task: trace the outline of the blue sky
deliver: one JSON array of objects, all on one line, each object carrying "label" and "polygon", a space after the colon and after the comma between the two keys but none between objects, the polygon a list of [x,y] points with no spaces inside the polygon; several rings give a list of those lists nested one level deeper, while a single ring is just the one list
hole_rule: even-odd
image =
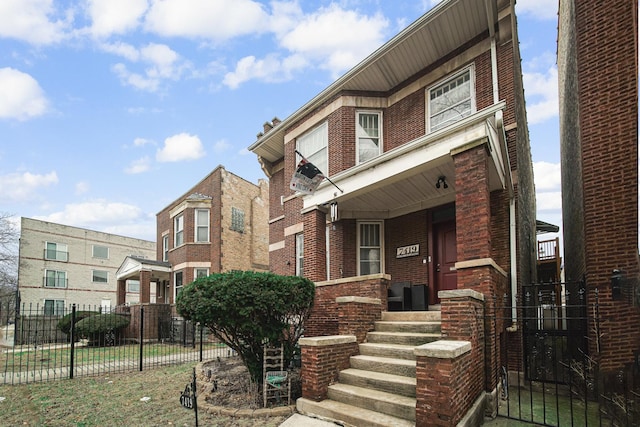
[{"label": "blue sky", "polygon": [[[0,212],[155,241],[155,215],[219,165],[253,183],[264,176],[254,154],[247,151],[265,122],[277,117],[283,120],[345,72],[430,9],[438,1],[394,0],[275,1],[233,0],[1,0],[0,11]],[[516,7],[538,207],[538,219],[561,225],[557,74],[556,64],[557,0],[518,0]]]}]

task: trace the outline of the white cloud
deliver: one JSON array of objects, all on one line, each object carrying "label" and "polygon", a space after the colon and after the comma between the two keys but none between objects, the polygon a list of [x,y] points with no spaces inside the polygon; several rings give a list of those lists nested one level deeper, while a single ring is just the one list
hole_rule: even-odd
[{"label": "white cloud", "polygon": [[130,174],[136,174],[143,173],[149,170],[151,166],[151,160],[147,155],[145,157],[132,161],[130,165],[125,169],[125,173]]},{"label": "white cloud", "polygon": [[44,94],[44,92],[36,80],[30,75],[12,68],[0,68],[0,119],[11,119],[26,120],[46,113],[48,109],[48,101]]},{"label": "white cloud", "polygon": [[81,182],[76,183],[75,190],[75,194],[78,195],[84,194],[88,192],[90,188],[90,184],[89,183],[85,181],[81,181]]},{"label": "white cloud", "polygon": [[61,211],[52,213],[48,215],[34,217],[37,219],[79,227],[88,228],[101,231],[128,236],[147,236],[142,238],[146,238],[150,240],[155,240],[155,219],[150,219],[150,215],[144,213],[138,206],[117,202],[111,202],[101,199],[69,204]]},{"label": "white cloud", "polygon": [[557,117],[559,113],[558,82],[557,68],[548,55],[543,55],[523,64],[523,82],[527,106],[527,117],[529,125],[541,123],[553,117]]},{"label": "white cloud", "polygon": [[65,36],[65,32],[72,19],[69,11],[56,11],[53,0],[1,0],[0,5],[0,37],[13,38],[37,45],[46,45],[61,41]]},{"label": "white cloud", "polygon": [[275,55],[270,55],[263,59],[258,59],[254,56],[243,57],[236,65],[236,69],[232,72],[227,73],[223,80],[223,84],[227,85],[230,89],[235,89],[245,82],[252,80],[259,80],[267,82],[282,82],[290,79],[293,71],[303,68],[307,63],[301,56],[294,56],[281,60]]},{"label": "white cloud", "polygon": [[373,16],[360,15],[355,11],[343,9],[334,3],[328,7],[320,9],[316,12],[306,16],[290,31],[280,36],[280,42],[282,46],[295,53],[301,54],[309,58],[316,58],[323,68],[329,69],[334,75],[352,67],[384,43],[384,31],[389,27],[389,22],[381,13]]},{"label": "white cloud", "polygon": [[34,174],[29,172],[19,173],[14,173],[6,175],[0,175],[0,199],[7,201],[27,201],[33,199],[39,190],[58,183],[57,173],[53,171],[47,174]]},{"label": "white cloud", "polygon": [[560,163],[553,163],[542,161],[533,163],[534,171],[534,175],[536,190],[536,201],[537,211],[561,211],[562,207],[561,190],[561,170]]},{"label": "white cloud", "polygon": [[201,158],[206,154],[202,144],[198,136],[185,133],[181,133],[167,138],[164,143],[164,147],[158,150],[156,156],[156,160],[160,162],[172,162],[194,160]]},{"label": "white cloud", "polygon": [[132,62],[137,62],[140,58],[140,53],[137,48],[127,43],[121,42],[116,42],[114,43],[102,43],[99,45],[102,50],[109,53],[122,57]]},{"label": "white cloud", "polygon": [[92,21],[91,31],[94,36],[99,37],[107,37],[113,34],[121,34],[136,28],[139,24],[140,20],[148,8],[148,0],[90,0],[88,4],[87,11]]},{"label": "white cloud", "polygon": [[248,0],[163,0],[165,1],[154,1],[145,19],[145,28],[150,31],[163,36],[176,36],[192,38],[203,38],[215,41],[224,41],[238,36],[257,33],[265,31],[265,24],[268,20],[268,15],[259,2]]},{"label": "white cloud", "polygon": [[557,20],[558,8],[558,0],[518,0],[516,4],[516,13],[518,16],[525,15],[530,15],[541,20]]},{"label": "white cloud", "polygon": [[139,137],[138,137],[134,139],[134,146],[139,147],[149,144],[153,144],[154,142],[151,140]]},{"label": "white cloud", "polygon": [[555,191],[561,189],[561,168],[560,163],[552,163],[543,161],[533,162],[534,171],[534,175],[536,190],[541,192],[548,191]]},{"label": "white cloud", "polygon": [[222,153],[226,151],[232,147],[232,146],[228,141],[224,139],[220,139],[214,143],[214,151],[217,153]]},{"label": "white cloud", "polygon": [[191,67],[190,63],[181,59],[180,55],[165,44],[150,43],[136,51],[131,46],[103,45],[103,48],[108,49],[112,47],[112,52],[121,55],[134,62],[140,62],[146,66],[143,72],[130,71],[128,67],[122,63],[115,64],[111,69],[120,79],[123,84],[135,87],[135,88],[151,92],[155,92],[159,90],[162,83],[167,80],[178,80],[182,75],[185,70]]}]

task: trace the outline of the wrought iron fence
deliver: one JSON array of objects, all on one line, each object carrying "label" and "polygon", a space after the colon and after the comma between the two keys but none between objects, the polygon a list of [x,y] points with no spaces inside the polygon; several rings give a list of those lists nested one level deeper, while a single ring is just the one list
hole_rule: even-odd
[{"label": "wrought iron fence", "polygon": [[509,332],[501,336],[501,357],[496,359],[503,361],[499,371],[502,375],[498,416],[548,426],[640,426],[640,375],[633,363],[616,372],[601,373],[598,366],[598,355],[589,355],[587,343],[588,327],[599,330],[598,289],[593,290],[589,310],[592,316],[587,316],[587,289],[584,281],[572,283],[547,283],[525,286],[516,307],[512,307],[506,297],[503,301],[494,301],[497,318],[489,320],[511,322],[515,313],[515,323]]},{"label": "wrought iron fence", "polygon": [[111,310],[99,307],[63,307],[52,313],[43,306],[23,305],[18,309],[0,308],[0,373],[0,384],[17,384],[90,375],[102,375],[110,373],[149,369],[166,365],[232,356],[234,352],[216,339],[205,329],[176,315],[172,306],[161,304],[119,306]]}]

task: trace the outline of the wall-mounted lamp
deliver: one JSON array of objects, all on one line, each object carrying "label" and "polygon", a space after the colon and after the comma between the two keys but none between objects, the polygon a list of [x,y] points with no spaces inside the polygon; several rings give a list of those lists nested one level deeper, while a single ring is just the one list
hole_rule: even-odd
[{"label": "wall-mounted lamp", "polygon": [[442,176],[439,176],[435,186],[437,189],[441,188],[441,186],[445,189],[449,188],[448,187],[448,185],[446,181],[446,177],[444,175],[440,175]]},{"label": "wall-mounted lamp", "polygon": [[338,212],[338,204],[337,202],[334,202],[330,203],[330,216],[331,222],[339,221],[337,220],[339,219]]}]

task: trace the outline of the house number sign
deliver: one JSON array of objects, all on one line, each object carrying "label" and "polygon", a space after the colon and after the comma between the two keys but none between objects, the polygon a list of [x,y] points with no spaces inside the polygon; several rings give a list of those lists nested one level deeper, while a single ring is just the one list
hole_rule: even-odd
[{"label": "house number sign", "polygon": [[401,258],[415,256],[419,255],[419,244],[415,244],[406,246],[400,247],[399,246],[396,250],[396,258]]}]

